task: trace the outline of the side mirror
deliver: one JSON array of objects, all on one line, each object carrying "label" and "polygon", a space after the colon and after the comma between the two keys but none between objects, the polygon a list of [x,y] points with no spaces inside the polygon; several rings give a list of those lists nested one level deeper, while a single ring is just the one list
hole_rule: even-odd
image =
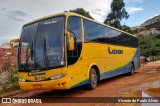
[{"label": "side mirror", "polygon": [[19,42],[19,39],[14,39],[10,41],[11,54],[12,56],[14,53],[14,48],[13,43]]},{"label": "side mirror", "polygon": [[69,44],[68,45],[68,49],[71,51],[75,50],[74,49],[74,38],[73,37],[69,37],[68,40]]},{"label": "side mirror", "polygon": [[71,35],[69,31],[66,31],[65,34],[66,35],[68,39],[68,44],[69,42],[68,46],[68,50],[73,51],[74,49],[74,39],[75,38],[71,37]]}]

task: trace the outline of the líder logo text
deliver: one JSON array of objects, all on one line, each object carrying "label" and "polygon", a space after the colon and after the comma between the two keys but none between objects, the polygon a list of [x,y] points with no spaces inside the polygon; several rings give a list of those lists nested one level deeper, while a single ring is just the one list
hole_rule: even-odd
[{"label": "l\u00edder logo text", "polygon": [[110,47],[108,47],[108,53],[111,54],[123,54],[123,50],[114,49],[110,49]]}]

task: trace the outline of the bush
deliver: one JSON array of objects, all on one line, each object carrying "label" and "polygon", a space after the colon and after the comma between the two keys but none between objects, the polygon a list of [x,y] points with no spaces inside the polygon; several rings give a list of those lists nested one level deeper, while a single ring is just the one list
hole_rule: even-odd
[{"label": "bush", "polygon": [[8,72],[16,71],[14,70],[17,69],[16,65],[10,61],[7,62],[3,64],[1,69],[2,71],[3,73],[3,71]]},{"label": "bush", "polygon": [[5,84],[2,89],[3,92],[6,92],[7,90],[7,86]]},{"label": "bush", "polygon": [[20,89],[19,84],[17,83],[13,84],[8,90],[11,91],[14,90],[12,91]]},{"label": "bush", "polygon": [[8,79],[9,83],[14,83],[18,82],[18,77],[17,73],[12,73],[10,77]]},{"label": "bush", "polygon": [[160,39],[160,34],[155,34],[153,35],[147,36],[143,36],[139,37],[139,44],[141,52],[141,56],[146,56],[144,57],[153,56],[160,56],[160,41],[159,37]]},{"label": "bush", "polygon": [[7,62],[2,65],[1,71],[1,75],[0,80],[4,79],[3,80],[3,84],[8,83],[14,83],[18,81],[17,70],[17,66],[13,63],[10,61]]},{"label": "bush", "polygon": [[0,94],[3,94],[5,92],[14,91],[20,89],[19,85],[17,84],[19,83],[15,83],[11,85],[4,85],[1,91],[0,90]]},{"label": "bush", "polygon": [[19,89],[18,80],[17,70],[17,66],[13,63],[10,61],[7,62],[2,65],[1,71],[2,70],[0,74],[1,74],[0,81],[1,79],[4,83],[3,82],[4,86],[2,87],[2,91],[1,89],[0,94],[5,93],[3,92],[13,91]]}]

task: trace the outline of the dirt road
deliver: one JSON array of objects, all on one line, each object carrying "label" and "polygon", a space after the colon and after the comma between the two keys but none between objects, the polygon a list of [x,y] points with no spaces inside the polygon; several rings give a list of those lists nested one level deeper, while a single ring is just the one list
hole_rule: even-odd
[{"label": "dirt road", "polygon": [[[126,95],[133,96],[131,95],[140,96],[138,97],[143,96],[144,92],[151,92],[146,94],[153,96],[160,97],[160,61],[158,62],[153,62],[142,65],[140,69],[136,71],[134,75],[132,76],[127,75],[123,75],[116,77],[104,80],[100,82],[99,81],[98,87],[94,90],[87,90],[85,86],[79,87],[74,89],[61,91],[54,90],[46,91],[37,91],[23,92],[13,95],[15,94],[10,95],[10,97],[35,97],[46,98],[65,97],[122,97]],[[114,106],[115,105],[120,105],[118,104],[113,104],[115,103],[110,104],[102,103],[83,103],[84,106],[85,105],[94,105],[98,106],[105,105],[105,106],[110,105]],[[75,103],[54,103],[54,105],[63,105],[71,106],[71,105],[75,106],[75,105]],[[53,106],[53,103],[47,103],[43,104],[35,104],[33,105],[40,106]],[[28,106],[28,104],[6,104],[4,105],[0,104],[0,105],[4,106],[6,105],[10,106],[13,105],[17,105]],[[62,102],[66,101],[66,102],[68,101],[63,99],[65,98],[58,98],[60,99],[58,101]],[[51,102],[52,100],[53,99],[49,99],[48,102]],[[77,102],[76,105],[83,105],[79,103],[78,103]],[[156,104],[150,104],[149,106],[155,105],[156,106]],[[137,106],[137,104],[131,104]],[[138,106],[140,105],[142,106],[142,104],[138,104]]]}]

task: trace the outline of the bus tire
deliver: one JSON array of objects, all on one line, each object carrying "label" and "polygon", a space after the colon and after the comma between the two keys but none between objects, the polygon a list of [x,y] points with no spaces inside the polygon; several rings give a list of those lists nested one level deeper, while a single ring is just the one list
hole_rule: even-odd
[{"label": "bus tire", "polygon": [[93,68],[91,68],[90,71],[89,80],[89,84],[87,85],[89,89],[93,90],[94,89],[97,87],[97,80],[98,82],[97,78],[97,74],[95,69]]},{"label": "bus tire", "polygon": [[131,70],[130,75],[133,75],[135,71],[135,68],[133,63],[131,63]]}]

